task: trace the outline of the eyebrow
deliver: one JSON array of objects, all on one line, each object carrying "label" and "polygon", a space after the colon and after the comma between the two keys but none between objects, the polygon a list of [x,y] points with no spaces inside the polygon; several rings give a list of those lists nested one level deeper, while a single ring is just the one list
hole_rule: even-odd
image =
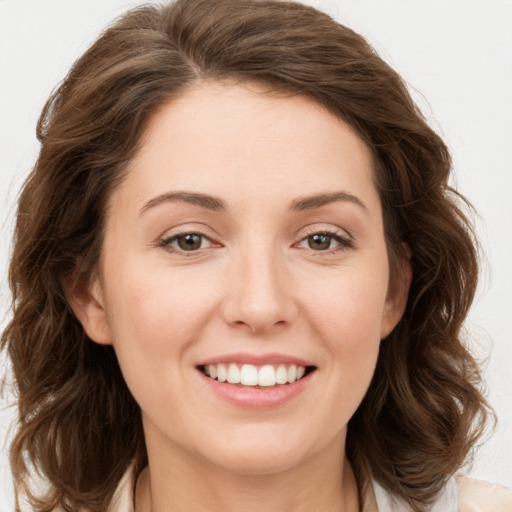
[{"label": "eyebrow", "polygon": [[358,197],[343,191],[339,191],[337,192],[316,194],[311,196],[299,197],[292,202],[289,209],[292,211],[304,211],[319,208],[325,205],[336,202],[347,202],[355,204],[359,206],[366,211],[368,210],[366,206]]},{"label": "eyebrow", "polygon": [[[140,214],[141,215],[150,209],[167,202],[181,201],[190,204],[202,207],[211,211],[220,212],[229,210],[227,204],[223,199],[209,195],[200,193],[178,191],[176,192],[168,192],[155,197],[148,201],[141,209]],[[300,197],[291,202],[289,209],[291,211],[303,211],[315,209],[334,202],[349,202],[357,205],[366,210],[368,209],[361,200],[353,195],[342,191],[329,193],[322,193],[309,196]]]},{"label": "eyebrow", "polygon": [[141,215],[148,210],[166,202],[182,201],[183,202],[194,205],[199,206],[212,211],[226,211],[228,208],[226,202],[219,198],[205,194],[190,192],[179,192],[170,192],[162,194],[148,201],[142,208],[140,212]]}]

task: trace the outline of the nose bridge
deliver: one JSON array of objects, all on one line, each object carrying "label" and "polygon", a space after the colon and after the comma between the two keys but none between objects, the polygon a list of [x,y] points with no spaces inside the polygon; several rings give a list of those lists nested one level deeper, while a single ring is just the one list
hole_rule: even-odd
[{"label": "nose bridge", "polygon": [[295,308],[287,277],[287,268],[283,256],[271,241],[256,237],[241,245],[232,263],[232,277],[229,295],[226,299],[226,318],[229,323],[247,326],[252,332],[259,333],[290,322],[294,316]]}]

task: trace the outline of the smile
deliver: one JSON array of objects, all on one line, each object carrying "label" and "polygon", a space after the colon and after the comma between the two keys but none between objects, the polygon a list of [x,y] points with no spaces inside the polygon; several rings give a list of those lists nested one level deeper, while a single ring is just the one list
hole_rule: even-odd
[{"label": "smile", "polygon": [[223,363],[200,366],[200,370],[207,376],[222,383],[246,386],[272,387],[292,384],[301,379],[314,368],[292,364],[284,365],[286,364],[274,365],[268,364],[259,366],[251,364]]}]

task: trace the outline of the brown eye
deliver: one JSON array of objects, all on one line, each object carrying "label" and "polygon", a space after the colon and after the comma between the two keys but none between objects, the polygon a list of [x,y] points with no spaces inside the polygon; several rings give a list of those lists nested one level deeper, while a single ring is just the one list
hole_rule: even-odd
[{"label": "brown eye", "polygon": [[165,238],[160,241],[159,245],[168,252],[183,256],[185,255],[192,256],[202,254],[209,249],[216,247],[220,247],[220,245],[214,242],[207,236],[199,232],[183,232]]},{"label": "brown eye", "polygon": [[332,240],[332,236],[328,234],[317,233],[308,237],[307,236],[307,241],[309,249],[318,250],[325,250],[330,249]]},{"label": "brown eye", "polygon": [[176,239],[177,244],[180,249],[184,251],[192,251],[200,249],[202,245],[203,237],[202,235],[194,233],[190,233],[185,235],[179,236]]},{"label": "brown eye", "polygon": [[348,236],[343,236],[337,232],[324,231],[320,231],[311,234],[303,238],[296,246],[302,248],[318,252],[322,252],[329,254],[354,248],[352,240]]}]

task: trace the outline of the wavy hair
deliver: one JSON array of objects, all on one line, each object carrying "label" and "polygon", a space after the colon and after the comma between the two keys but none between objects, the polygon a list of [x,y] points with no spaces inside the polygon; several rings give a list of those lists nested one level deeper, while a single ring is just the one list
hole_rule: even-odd
[{"label": "wavy hair", "polygon": [[[20,194],[9,280],[13,298],[11,320],[2,336],[2,346],[10,355],[19,401],[19,422],[11,450],[11,463],[17,496],[25,495],[42,512],[61,506],[63,510],[105,511],[121,476],[134,459],[139,470],[147,463],[140,411],[124,382],[112,347],[91,342],[66,301],[66,283],[72,278],[86,282],[100,255],[103,235],[105,207],[110,193],[120,183],[149,119],[159,107],[184,93],[203,80],[265,83],[270,93],[284,92],[307,96],[352,126],[374,154],[376,183],[382,203],[392,278],[398,274],[400,258],[409,258],[413,276],[405,315],[390,336],[382,342],[375,374],[367,394],[349,424],[346,448],[361,489],[370,475],[417,510],[425,508],[447,480],[465,461],[483,431],[490,410],[482,394],[480,370],[461,338],[461,328],[473,298],[477,280],[477,246],[467,214],[469,205],[448,185],[451,163],[446,145],[427,124],[401,79],[361,36],[321,12],[298,3],[275,0],[181,0],[164,6],[146,5],[128,12],[107,29],[76,63],[45,105],[36,130],[41,144],[40,155]],[[49,483],[49,491],[42,496],[27,483],[34,470]]]}]

